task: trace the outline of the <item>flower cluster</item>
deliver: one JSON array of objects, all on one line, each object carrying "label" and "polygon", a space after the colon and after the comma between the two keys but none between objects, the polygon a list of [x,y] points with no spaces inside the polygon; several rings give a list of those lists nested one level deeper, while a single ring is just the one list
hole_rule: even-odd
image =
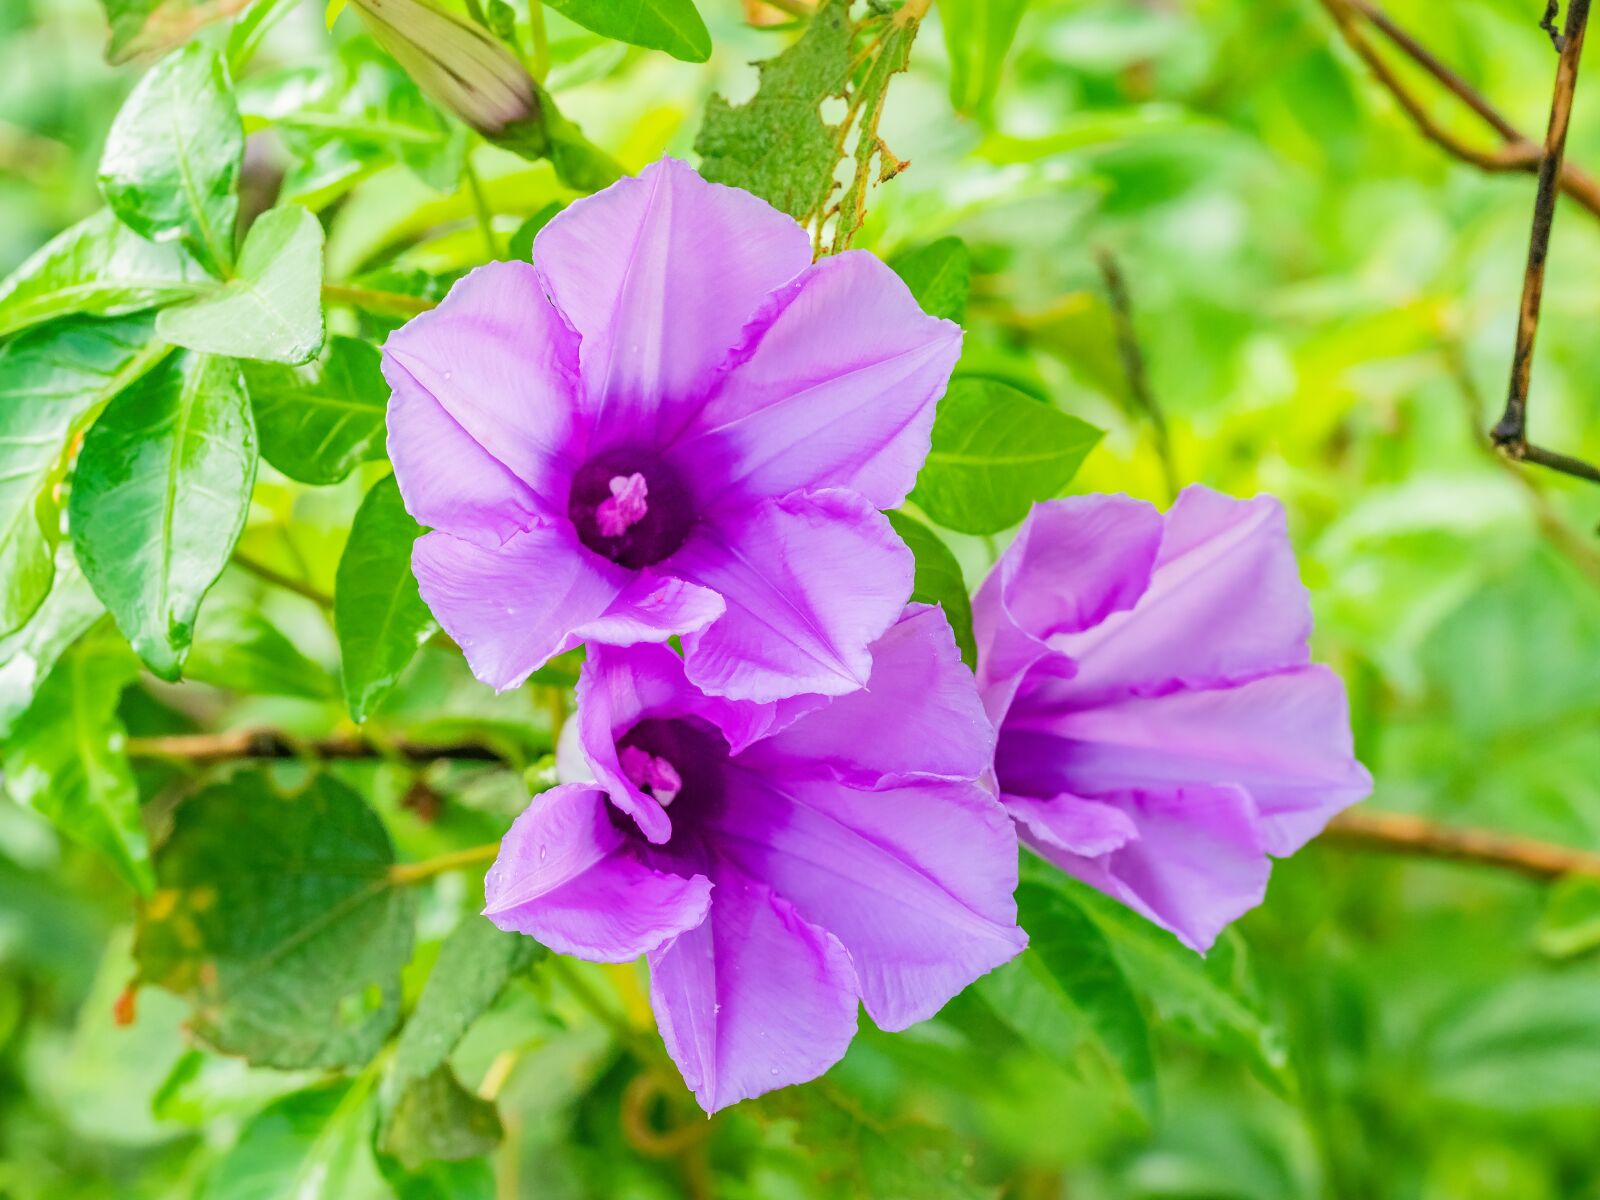
[{"label": "flower cluster", "polygon": [[1016,921],[1017,839],[1201,948],[1264,894],[1269,854],[1289,854],[1369,786],[1352,755],[1342,685],[1308,659],[1309,610],[1276,503],[1188,489],[1166,516],[1125,497],[1087,497],[1038,505],[977,595],[978,673],[965,669],[940,610],[911,604],[912,560],[881,512],[903,501],[927,453],[935,409],[960,353],[961,330],[924,314],[899,279],[872,255],[852,251],[813,263],[806,233],[760,201],[668,159],[566,210],[537,235],[532,263],[493,263],[464,278],[440,307],[400,329],[385,346],[390,453],[409,512],[428,527],[412,558],[423,596],[484,683],[513,688],[556,653],[588,645],[559,786],[537,797],[512,828],[486,881],[486,915],[559,951],[600,962],[648,958],[653,1006],[667,1048],[706,1111],[821,1074],[845,1053],[862,1003],[879,1027],[896,1031],[922,1019],[1026,945]]}]

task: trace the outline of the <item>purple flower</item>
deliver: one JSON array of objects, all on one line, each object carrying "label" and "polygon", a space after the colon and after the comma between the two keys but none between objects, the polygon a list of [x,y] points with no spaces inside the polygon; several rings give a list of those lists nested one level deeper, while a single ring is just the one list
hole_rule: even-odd
[{"label": "purple flower", "polygon": [[1166,515],[1126,496],[1084,496],[1037,505],[978,593],[973,608],[980,650],[979,684],[998,731],[996,773],[1001,796],[1028,844],[1061,868],[1170,930],[1193,949],[1206,950],[1225,925],[1262,901],[1273,857],[1291,854],[1323,828],[1332,815],[1370,793],[1370,775],[1353,756],[1344,687],[1335,673],[1309,661],[1311,616],[1278,503],[1269,496],[1241,502],[1201,487],[1189,487]]},{"label": "purple flower", "polygon": [[511,828],[486,879],[486,914],[500,927],[531,934],[555,951],[612,963],[649,955],[652,1003],[667,1049],[706,1111],[819,1075],[842,1056],[856,1029],[858,997],[880,1028],[897,1031],[930,1016],[972,980],[1013,957],[1026,942],[1016,923],[1017,840],[1003,809],[976,780],[991,763],[994,734],[941,613],[915,605],[873,646],[869,684],[853,694],[758,704],[705,696],[687,679],[683,661],[664,646],[594,647],[580,677],[577,734],[593,783],[567,783],[537,797]]},{"label": "purple flower", "polygon": [[571,206],[536,236],[533,263],[492,263],[465,277],[438,308],[413,320],[386,342],[382,368],[392,389],[388,447],[409,513],[434,530],[417,541],[412,562],[424,598],[483,682],[513,688],[552,656],[585,641],[623,646],[681,636],[690,680],[708,693],[764,701],[806,693],[838,695],[860,688],[870,667],[869,645],[893,623],[911,592],[912,560],[879,511],[902,501],[927,453],[935,408],[960,350],[960,329],[924,315],[900,279],[869,253],[848,251],[812,265],[809,238],[795,222],[744,191],[707,183],[685,164],[669,159]]}]

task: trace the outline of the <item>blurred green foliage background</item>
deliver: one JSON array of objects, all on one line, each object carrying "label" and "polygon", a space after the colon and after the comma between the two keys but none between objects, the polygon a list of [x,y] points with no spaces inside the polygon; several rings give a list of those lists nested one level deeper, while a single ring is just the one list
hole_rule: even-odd
[{"label": "blurred green foliage background", "polygon": [[[1005,1197],[1475,1200],[1600,1198],[1600,887],[1316,844],[1277,868],[1267,902],[1203,964],[1134,931],[1120,943],[1155,1036],[1160,1101],[1143,1108],[1082,1027],[1056,1013],[1000,1022],[992,1011],[1027,1000],[983,984],[934,1021],[894,1038],[868,1030],[828,1079],[702,1120],[639,1065],[656,1043],[638,971],[567,965],[521,976],[471,1029],[452,1060],[461,1080],[498,1098],[505,1135],[477,1168],[380,1182],[361,1115],[370,1073],[347,1083],[253,1067],[190,1048],[180,1000],[146,986],[126,1027],[132,897],[104,865],[16,805],[0,804],[0,1197],[33,1198],[470,1196]],[[1534,187],[1530,175],[1488,176],[1431,146],[1353,56],[1317,0],[1032,0],[989,105],[954,114],[938,5],[889,97],[880,132],[909,169],[876,190],[859,244],[887,256],[950,234],[965,240],[974,260],[965,367],[1003,378],[1109,431],[1072,486],[1166,499],[1148,424],[1130,399],[1095,251],[1116,255],[1181,481],[1282,496],[1318,616],[1317,650],[1346,677],[1376,807],[1600,849],[1600,489],[1497,461],[1483,442],[1507,373]],[[12,0],[0,7],[0,275],[100,203],[93,176],[107,127],[142,67],[105,65],[105,17],[95,0]],[[145,677],[120,702],[131,735],[268,725],[312,737],[339,724],[336,645],[321,612],[304,598],[230,569],[202,613],[193,681],[176,688]],[[704,66],[608,41],[548,11],[552,94],[589,137],[631,171],[667,152],[689,157],[707,96],[752,93],[751,61],[777,53],[791,35],[751,25],[738,0],[701,0],[714,51]],[[482,256],[467,189],[436,190],[380,145],[332,142],[287,122],[259,150],[292,164],[288,185],[325,213],[330,279],[382,266],[449,273]],[[1533,437],[1568,452],[1600,457],[1600,221],[1570,203],[1559,213],[1534,379]],[[1391,12],[1526,130],[1542,133],[1555,61],[1536,0],[1392,0]],[[408,860],[492,840],[527,796],[517,775],[448,763],[420,777],[402,764],[350,767]],[[550,729],[537,688],[494,698],[444,649],[427,647],[381,716],[414,737],[471,728],[537,765]],[[264,467],[241,548],[326,593],[372,466],[328,489],[298,485]],[[306,0],[276,25],[238,86],[249,129],[273,127],[285,72],[336,92],[370,84],[375,51],[350,13],[326,31],[321,5]],[[550,168],[480,145],[472,151],[503,238],[565,192]],[[447,873],[423,889],[408,1005],[477,882]],[[1569,158],[1600,169],[1600,78],[1580,85]],[[174,764],[141,763],[140,788],[157,831],[187,772]],[[249,658],[226,627],[263,618],[294,644]],[[994,552],[984,538],[950,538],[973,585]],[[1438,96],[1442,121],[1476,137],[1478,125]]]}]

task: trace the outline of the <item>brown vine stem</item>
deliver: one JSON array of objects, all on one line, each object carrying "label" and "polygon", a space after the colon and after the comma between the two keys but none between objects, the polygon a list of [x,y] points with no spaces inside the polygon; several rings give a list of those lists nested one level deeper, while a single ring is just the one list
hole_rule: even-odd
[{"label": "brown vine stem", "polygon": [[1110,301],[1117,344],[1130,396],[1151,425],[1153,442],[1160,463],[1169,502],[1176,498],[1180,486],[1168,429],[1163,413],[1149,385],[1145,361],[1133,321],[1132,305],[1124,275],[1116,258],[1108,248],[1100,247],[1095,250],[1095,257]]},{"label": "brown vine stem", "polygon": [[1329,824],[1321,839],[1325,843],[1381,852],[1450,860],[1505,869],[1541,880],[1551,880],[1573,874],[1600,878],[1600,854],[1480,829],[1450,826],[1416,816],[1357,809],[1340,814]]},{"label": "brown vine stem", "polygon": [[1533,462],[1600,483],[1600,469],[1570,457],[1529,445],[1526,435],[1527,411],[1532,362],[1558,190],[1589,9],[1591,0],[1569,0],[1539,177],[1506,408],[1490,435],[1496,446],[1513,459]]}]

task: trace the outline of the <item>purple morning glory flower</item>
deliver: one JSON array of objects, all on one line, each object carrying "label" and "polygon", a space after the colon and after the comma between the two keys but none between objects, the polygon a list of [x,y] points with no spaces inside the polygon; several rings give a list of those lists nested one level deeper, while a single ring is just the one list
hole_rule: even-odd
[{"label": "purple morning glory flower", "polygon": [[1323,828],[1332,815],[1370,793],[1371,777],[1354,757],[1344,688],[1336,673],[1310,662],[1311,615],[1278,502],[1267,495],[1243,502],[1200,487],[1189,487],[1166,514],[1126,496],[1086,496],[1038,504],[975,597],[980,689],[999,732],[995,767],[1001,796],[1028,844],[1064,870],[1174,932],[1187,946],[1204,951],[1227,924],[1262,901],[1273,857],[1291,854]]},{"label": "purple morning glory flower", "polygon": [[537,234],[533,263],[495,262],[466,276],[439,306],[388,338],[382,364],[391,389],[388,448],[409,513],[434,530],[417,541],[412,562],[424,598],[480,679],[499,689],[514,687],[552,656],[585,641],[620,646],[681,636],[690,680],[708,693],[764,701],[805,693],[840,694],[860,688],[870,667],[869,644],[891,626],[911,592],[912,559],[880,512],[903,501],[928,450],[934,411],[960,350],[960,328],[925,315],[897,276],[871,254],[849,251],[812,264],[809,238],[797,223],[748,193],[711,183],[670,158],[571,206]]},{"label": "purple morning glory flower", "polygon": [[706,696],[691,685],[682,658],[660,645],[592,648],[579,680],[576,731],[591,782],[563,784],[535,798],[507,835],[486,880],[486,914],[500,927],[533,935],[554,951],[614,963],[648,954],[653,1008],[668,1051],[707,1112],[779,1087],[817,1077],[842,1056],[856,1029],[858,998],[881,1029],[899,1030],[930,1016],[971,981],[1017,954],[1027,940],[1016,922],[1017,840],[1004,810],[977,781],[992,761],[993,732],[941,612],[915,605],[873,646],[868,686],[848,695],[758,704]]}]

